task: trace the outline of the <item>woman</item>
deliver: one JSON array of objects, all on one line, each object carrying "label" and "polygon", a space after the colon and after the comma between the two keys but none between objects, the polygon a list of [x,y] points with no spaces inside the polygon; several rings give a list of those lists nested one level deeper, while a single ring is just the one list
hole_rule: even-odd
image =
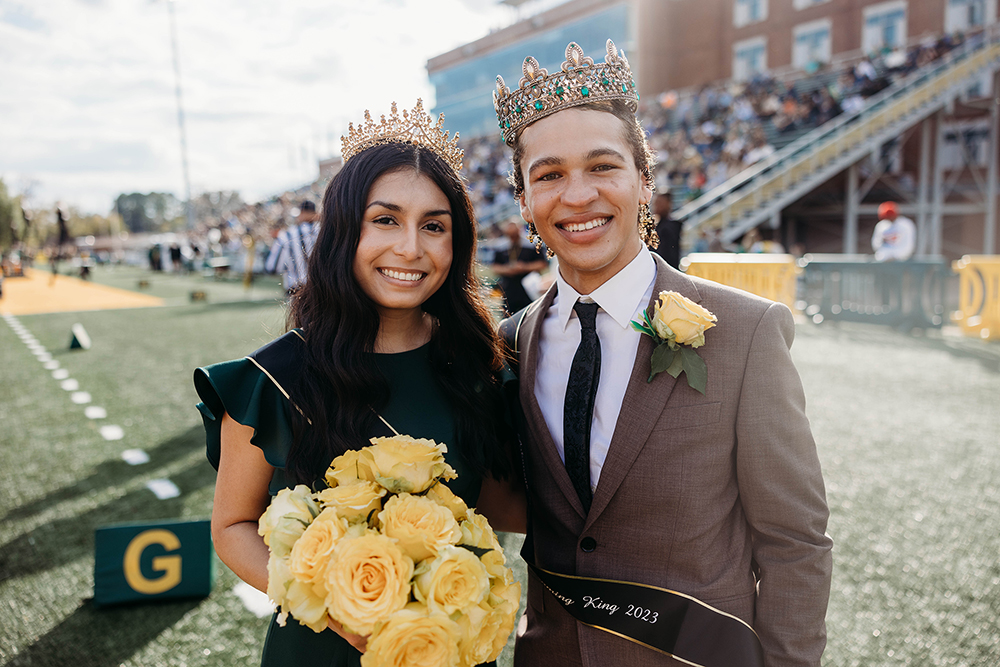
[{"label": "woman", "polygon": [[[208,457],[218,470],[212,521],[213,540],[220,558],[244,581],[266,592],[268,549],[257,532],[259,517],[278,490],[301,483],[314,486],[337,454],[366,446],[370,437],[401,433],[448,444],[447,460],[460,476],[448,485],[471,506],[475,504],[497,529],[519,529],[523,507],[504,481],[511,469],[506,447],[512,437],[503,417],[500,348],[473,268],[475,236],[473,211],[460,176],[461,150],[438,127],[432,129],[419,103],[409,120],[423,126],[423,133],[401,132],[394,105],[389,127],[372,124],[345,139],[345,164],[324,193],[322,225],[309,263],[306,284],[293,299],[289,320],[296,328],[244,359],[197,369],[195,378],[208,435]],[[261,664],[267,665],[356,665],[367,641],[330,621],[330,630],[318,634],[291,619],[283,628],[272,619]]]}]

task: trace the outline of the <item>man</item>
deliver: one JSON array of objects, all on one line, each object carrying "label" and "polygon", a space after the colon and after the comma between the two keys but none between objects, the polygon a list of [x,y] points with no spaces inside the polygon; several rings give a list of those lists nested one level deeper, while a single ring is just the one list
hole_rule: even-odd
[{"label": "man", "polygon": [[316,207],[312,201],[306,200],[300,203],[297,224],[290,226],[278,234],[265,262],[265,270],[269,273],[281,272],[283,276],[283,286],[289,296],[307,279],[307,261],[314,245],[318,231]]},{"label": "man", "polygon": [[914,222],[907,217],[898,215],[898,206],[892,201],[880,204],[878,211],[879,221],[876,225],[873,233],[872,244],[876,261],[905,261],[911,258],[914,252],[916,244],[916,228]]},{"label": "man", "polygon": [[510,247],[496,251],[491,268],[499,277],[499,283],[505,298],[507,314],[515,313],[525,307],[533,300],[528,294],[522,282],[529,273],[543,271],[548,267],[548,263],[540,251],[533,246],[522,244],[522,235],[521,224],[514,220],[509,220],[503,226],[503,232],[509,241]]},{"label": "man", "polygon": [[[605,63],[596,65],[571,43],[563,68],[550,75],[529,57],[519,89],[508,89],[500,77],[494,99],[504,139],[513,149],[513,179],[523,218],[560,260],[556,282],[544,296],[500,325],[502,334],[518,357],[524,465],[530,513],[524,557],[530,564],[526,631],[518,638],[514,663],[520,666],[765,665],[769,667],[819,665],[826,639],[825,618],[831,575],[831,539],[825,535],[828,513],[818,458],[804,410],[804,395],[789,354],[795,326],[786,306],[678,272],[642,245],[652,239],[650,218],[639,213],[652,196],[650,153],[634,114],[638,100],[627,62],[609,40]],[[695,389],[697,373],[660,373],[650,379],[654,340],[629,325],[663,291],[677,292],[718,318],[696,353],[708,368],[704,394]],[[750,641],[747,657],[727,654],[739,642]],[[611,603],[604,589],[635,594]]]},{"label": "man", "polygon": [[678,270],[681,255],[680,248],[682,226],[680,221],[672,219],[672,196],[669,190],[657,195],[654,200],[653,212],[656,219],[656,232],[659,239],[659,244],[655,251],[672,267]]}]

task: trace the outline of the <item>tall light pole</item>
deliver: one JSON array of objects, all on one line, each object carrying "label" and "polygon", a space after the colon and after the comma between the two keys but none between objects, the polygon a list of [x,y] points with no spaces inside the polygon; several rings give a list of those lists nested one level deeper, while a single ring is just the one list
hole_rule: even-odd
[{"label": "tall light pole", "polygon": [[175,12],[174,8],[175,0],[166,0],[169,14],[172,51],[175,76],[175,84],[182,164],[185,192],[185,205],[187,225],[188,229],[193,229],[194,225],[187,148],[185,121],[182,100],[182,94]]}]

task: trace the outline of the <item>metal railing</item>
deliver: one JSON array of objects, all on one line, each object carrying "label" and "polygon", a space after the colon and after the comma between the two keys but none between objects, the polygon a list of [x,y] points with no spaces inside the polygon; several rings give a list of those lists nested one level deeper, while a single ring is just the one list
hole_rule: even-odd
[{"label": "metal railing", "polygon": [[855,114],[844,114],[803,136],[769,157],[679,209],[675,215],[684,222],[688,233],[699,227],[722,228],[726,240],[733,240],[743,229],[737,224],[752,211],[758,210],[787,192],[800,189],[838,158],[860,150],[859,157],[888,131],[900,131],[941,107],[979,71],[1000,61],[1000,28],[995,26],[950,53],[939,61],[918,70],[868,100],[864,108]]},{"label": "metal railing", "polygon": [[976,255],[966,255],[952,264],[952,268],[959,277],[959,309],[952,314],[952,320],[959,325],[966,335],[981,338],[985,340],[1000,339],[1000,256]]},{"label": "metal railing", "polygon": [[949,270],[943,258],[909,260],[904,262],[877,262],[869,255],[816,254],[803,257],[799,262],[805,272],[802,296],[805,314],[818,323],[828,320],[837,320],[883,324],[906,330],[917,328],[940,328],[944,322],[946,286]]}]

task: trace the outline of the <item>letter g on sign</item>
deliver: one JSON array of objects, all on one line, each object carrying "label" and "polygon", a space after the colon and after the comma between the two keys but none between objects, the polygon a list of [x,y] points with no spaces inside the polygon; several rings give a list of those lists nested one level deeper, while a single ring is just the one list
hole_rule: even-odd
[{"label": "letter g on sign", "polygon": [[168,551],[175,551],[180,548],[181,542],[174,533],[161,529],[152,529],[140,533],[130,542],[125,551],[123,561],[124,575],[129,586],[139,593],[150,595],[166,592],[181,583],[181,555],[158,556],[152,559],[152,570],[164,573],[155,579],[148,579],[141,573],[140,558],[146,548],[154,544],[162,546]]}]

